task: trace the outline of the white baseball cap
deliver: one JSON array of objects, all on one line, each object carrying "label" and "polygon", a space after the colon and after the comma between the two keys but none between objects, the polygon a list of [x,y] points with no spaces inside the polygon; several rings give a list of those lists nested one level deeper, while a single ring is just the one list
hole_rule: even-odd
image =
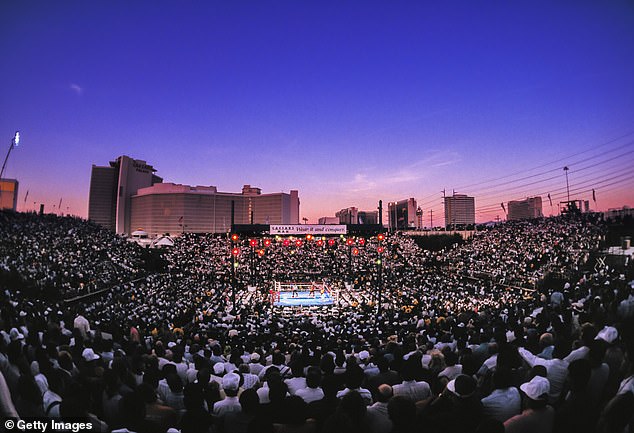
[{"label": "white baseball cap", "polygon": [[216,362],[213,366],[213,371],[215,375],[220,375],[224,373],[225,372],[225,368],[223,363],[221,362]]},{"label": "white baseball cap", "polygon": [[470,376],[464,374],[460,374],[454,379],[447,383],[446,389],[458,397],[463,398],[469,397],[473,395],[476,389],[477,385],[474,379]]},{"label": "white baseball cap", "polygon": [[99,355],[95,354],[94,350],[91,348],[85,348],[82,353],[82,356],[86,362],[88,362],[96,360],[100,358]]},{"label": "white baseball cap", "polygon": [[234,373],[228,373],[223,377],[222,382],[222,386],[224,390],[238,390],[239,387],[240,377],[238,374]]},{"label": "white baseball cap", "polygon": [[533,400],[537,400],[544,399],[550,391],[550,385],[549,380],[545,378],[540,376],[536,376],[528,382],[521,385],[520,388],[529,398]]},{"label": "white baseball cap", "polygon": [[613,343],[618,337],[618,331],[615,327],[606,326],[598,333],[595,339],[597,340],[601,339],[608,343]]}]

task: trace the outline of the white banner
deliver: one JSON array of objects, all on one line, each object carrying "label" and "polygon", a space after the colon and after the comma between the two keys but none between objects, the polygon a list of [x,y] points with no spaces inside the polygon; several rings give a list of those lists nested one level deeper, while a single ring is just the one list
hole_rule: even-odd
[{"label": "white banner", "polygon": [[303,235],[310,234],[318,236],[325,235],[334,235],[347,234],[347,225],[310,225],[306,224],[304,225],[270,225],[270,235]]}]

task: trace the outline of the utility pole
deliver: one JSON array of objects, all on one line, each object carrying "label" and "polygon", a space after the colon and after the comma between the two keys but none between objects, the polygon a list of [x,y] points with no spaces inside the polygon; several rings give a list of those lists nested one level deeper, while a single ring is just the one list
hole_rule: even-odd
[{"label": "utility pole", "polygon": [[444,229],[446,230],[448,225],[447,218],[447,207],[446,196],[446,192],[444,188],[441,192],[442,192],[443,196],[443,204],[445,216],[445,225]]},{"label": "utility pole", "polygon": [[430,227],[432,231],[433,229],[433,210],[434,209],[430,210]]}]

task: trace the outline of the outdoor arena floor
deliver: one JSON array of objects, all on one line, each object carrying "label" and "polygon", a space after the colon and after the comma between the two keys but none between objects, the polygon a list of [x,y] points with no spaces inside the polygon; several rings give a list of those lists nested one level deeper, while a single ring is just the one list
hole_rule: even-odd
[{"label": "outdoor arena floor", "polygon": [[274,306],[279,306],[283,307],[290,306],[328,306],[334,304],[334,300],[331,295],[326,291],[322,296],[319,291],[315,291],[314,296],[311,296],[309,291],[297,291],[295,297],[293,297],[293,293],[289,291],[280,292],[280,297],[278,301],[274,302]]}]

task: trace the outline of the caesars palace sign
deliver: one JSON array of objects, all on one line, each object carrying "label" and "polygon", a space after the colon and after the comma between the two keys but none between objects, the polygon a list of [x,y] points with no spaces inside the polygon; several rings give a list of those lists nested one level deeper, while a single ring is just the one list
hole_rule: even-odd
[{"label": "caesars palace sign", "polygon": [[270,225],[270,235],[304,235],[308,234],[315,235],[334,235],[347,234],[347,225],[312,225],[307,224],[303,225]]}]

